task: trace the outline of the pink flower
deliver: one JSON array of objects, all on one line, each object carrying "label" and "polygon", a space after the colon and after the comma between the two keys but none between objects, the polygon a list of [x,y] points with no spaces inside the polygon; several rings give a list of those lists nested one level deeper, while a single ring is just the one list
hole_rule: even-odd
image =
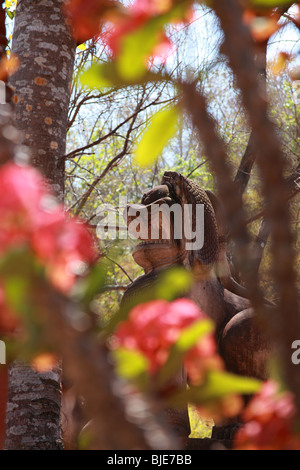
[{"label": "pink flower", "polygon": [[133,4],[129,7],[129,11],[134,15],[143,14],[149,17],[155,16],[166,12],[171,9],[173,4],[173,0],[135,0]]},{"label": "pink flower", "polygon": [[235,449],[270,450],[300,450],[300,437],[293,433],[292,420],[296,411],[293,400],[293,395],[288,392],[279,392],[279,387],[277,383],[273,381],[266,381],[260,391],[250,402],[243,414],[243,419],[246,423],[238,432],[235,438]]},{"label": "pink flower", "polygon": [[144,26],[147,22],[150,17],[148,13],[142,12],[137,12],[130,15],[124,15],[116,16],[113,20],[111,27],[104,35],[104,41],[109,47],[114,57],[121,53],[122,47],[122,42],[127,35],[136,31]]},{"label": "pink flower", "polygon": [[78,220],[67,216],[62,205],[57,203],[40,173],[30,166],[20,166],[14,163],[8,163],[0,168],[0,186],[2,190],[2,196],[0,202],[0,255],[10,249],[25,246],[32,250],[39,260],[44,266],[51,282],[58,288],[64,292],[68,291],[73,284],[79,271],[83,269],[85,264],[93,263],[98,258],[93,237],[85,225]]},{"label": "pink flower", "polygon": [[1,231],[0,232],[0,254],[12,245],[16,245],[26,243],[30,234],[35,226],[35,221],[40,210],[39,206],[41,199],[46,192],[46,186],[41,176],[36,170],[29,166],[23,167],[17,165],[13,163],[9,163],[0,168],[0,185],[1,189],[0,210]]},{"label": "pink flower", "polygon": [[68,218],[61,208],[53,213],[50,217],[41,220],[32,236],[32,246],[37,256],[45,266],[51,280],[56,287],[65,292],[71,288],[77,277],[87,266],[95,261],[97,257],[94,240],[86,225],[74,218]]},{"label": "pink flower", "polygon": [[84,42],[99,34],[103,25],[105,12],[116,5],[116,0],[70,0],[64,3],[63,8],[66,14],[71,20],[74,38],[79,42]]},{"label": "pink flower", "polygon": [[[83,42],[97,36],[107,44],[112,52],[113,56],[117,56],[122,51],[122,43],[127,35],[143,29],[151,19],[167,14],[165,20],[166,25],[169,23],[188,23],[191,19],[191,15],[193,2],[186,2],[182,8],[178,8],[177,2],[173,0],[135,0],[126,7],[114,0],[87,0],[83,2],[82,0],[69,0],[64,7],[64,10],[71,22],[73,30],[73,34],[77,41]],[[164,25],[161,23],[161,27],[152,34],[156,35],[152,50],[149,51],[149,56],[159,58],[163,63],[172,50],[172,43],[167,37],[164,30]],[[147,62],[150,57],[145,57],[145,66]],[[168,18],[169,11],[171,14]]]},{"label": "pink flower", "polygon": [[[135,0],[127,9],[111,17],[111,28],[103,36],[105,42],[111,50],[114,57],[121,53],[124,40],[128,35],[144,29],[151,19],[164,14],[172,10],[175,2],[172,0]],[[173,52],[174,47],[171,41],[167,36],[165,32],[165,25],[161,24],[160,28],[154,28],[152,34],[156,35],[153,43],[152,48],[149,52],[149,56],[145,58],[145,66],[147,65],[147,61],[150,60],[150,66],[153,62],[154,58],[158,58],[161,62],[165,62],[166,58]],[[191,4],[187,4],[186,10],[181,11],[178,17],[175,11],[168,21],[166,18],[166,26],[168,22],[175,23],[184,23],[190,20]]]},{"label": "pink flower", "polygon": [[[147,357],[149,361],[149,368],[151,373],[157,372],[160,367],[165,364],[171,348],[178,339],[182,331],[201,318],[207,318],[194,302],[188,299],[179,299],[172,302],[168,302],[164,300],[157,300],[138,305],[132,309],[127,320],[121,323],[116,332],[117,343],[121,346],[130,349],[139,351]],[[198,344],[187,353],[187,365],[191,364],[193,358],[202,359],[214,356],[216,350],[216,346],[213,338],[211,334],[200,340]]]}]

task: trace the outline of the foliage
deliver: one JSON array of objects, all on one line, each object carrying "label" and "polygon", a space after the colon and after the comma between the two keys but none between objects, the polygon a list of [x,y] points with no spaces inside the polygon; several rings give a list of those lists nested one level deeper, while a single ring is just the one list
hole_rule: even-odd
[{"label": "foliage", "polygon": [[[151,394],[165,406],[182,406],[188,402],[194,405],[201,415],[219,420],[238,415],[244,406],[241,395],[258,393],[242,413],[246,424],[237,436],[235,446],[239,449],[300,448],[299,439],[292,426],[295,413],[292,394],[279,395],[272,383],[261,384],[257,380],[228,373],[217,351],[213,322],[190,300],[183,298],[191,282],[184,275],[168,273],[168,279],[149,301],[140,302],[127,312],[118,312],[120,292],[104,294],[107,286],[124,288],[140,273],[129,258],[134,244],[133,240],[102,240],[100,251],[96,247],[95,237],[90,233],[97,227],[97,208],[100,202],[117,206],[117,197],[126,195],[134,200],[159,180],[166,163],[172,169],[183,172],[203,185],[214,189],[215,182],[206,159],[205,147],[195,142],[196,134],[190,125],[190,116],[184,110],[183,83],[194,84],[204,89],[209,103],[209,111],[219,122],[218,132],[226,146],[232,171],[237,169],[248,141],[249,129],[240,95],[235,88],[224,99],[224,92],[234,80],[228,69],[223,68],[220,54],[216,60],[221,67],[201,71],[196,68],[177,74],[168,68],[167,61],[173,48],[171,28],[187,28],[197,10],[197,2],[136,0],[125,7],[111,0],[95,1],[69,0],[66,11],[73,23],[74,35],[78,42],[92,41],[78,48],[78,59],[73,88],[70,118],[69,143],[70,151],[65,157],[67,162],[66,205],[70,214],[83,215],[91,229],[76,217],[71,217],[53,197],[39,173],[30,167],[8,162],[0,168],[0,185],[4,192],[0,204],[0,331],[38,368],[53,367],[53,345],[46,340],[43,300],[39,300],[38,290],[41,286],[54,295],[61,295],[91,314],[100,310],[102,317],[95,331],[101,331],[99,342],[109,343],[117,373],[146,394]],[[288,54],[274,59],[267,85],[271,115],[284,148],[287,176],[297,164],[299,145],[299,109],[294,105],[290,76],[286,71],[295,58]],[[263,47],[271,36],[282,27],[274,7],[290,5],[288,1],[253,0],[247,3],[243,18],[258,46]],[[245,206],[249,216],[263,205],[259,175],[256,169],[244,195]],[[105,103],[105,111],[101,110],[91,131],[85,126],[91,119],[80,107],[92,98],[96,101],[89,112],[92,116]],[[189,389],[183,390],[175,381],[183,363],[189,377]],[[261,283],[265,287],[269,281],[267,271],[271,254],[267,248],[263,261]],[[81,135],[71,125],[80,122]],[[6,2],[6,7],[10,13],[14,2]],[[258,229],[256,221],[251,228],[254,235]],[[274,296],[274,285],[265,292]],[[96,35],[100,37],[97,45],[91,38]],[[122,229],[121,214],[118,214],[119,228]],[[205,11],[209,12],[210,2],[206,2]],[[299,212],[294,204],[295,221]],[[299,22],[299,8],[294,21]],[[101,263],[96,263],[101,249]],[[117,109],[118,121],[113,113]],[[89,142],[82,146],[83,138]]]},{"label": "foliage", "polygon": [[268,381],[263,386],[259,393],[252,400],[244,411],[243,416],[246,423],[244,427],[238,431],[235,442],[235,448],[242,450],[248,449],[261,450],[295,450],[299,449],[299,436],[294,433],[291,424],[291,418],[295,415],[296,411],[293,402],[293,398],[289,392],[279,392],[277,382]]},{"label": "foliage", "polygon": [[[85,225],[78,219],[67,216],[62,205],[56,201],[45,181],[37,170],[29,166],[22,166],[10,162],[0,167],[0,179],[3,190],[3,196],[1,200],[0,216],[2,229],[1,234],[0,272],[1,286],[1,309],[0,322],[2,335],[18,339],[17,349],[26,342],[31,355],[48,347],[43,341],[43,319],[39,314],[39,307],[35,300],[35,293],[39,285],[48,285],[67,295],[79,277],[83,276],[88,267],[95,263],[98,256],[93,237]],[[27,355],[25,347],[22,355]]]},{"label": "foliage", "polygon": [[[153,60],[148,60],[155,50],[154,43],[161,44],[166,43],[166,22],[182,16],[173,13],[177,10],[178,4],[174,2],[166,8],[165,4],[152,10],[149,6],[149,2],[137,1],[126,9],[125,16],[118,20],[118,14],[113,18],[114,26],[110,37],[104,37],[113,53],[111,62],[93,69],[93,85],[97,84],[98,73],[98,83],[107,86],[127,86],[134,83],[139,84],[150,81],[164,82],[178,84],[165,70],[163,74],[156,72],[156,79],[153,75]],[[137,147],[137,161],[141,167],[146,167],[162,153],[163,147],[170,138],[173,132],[168,132],[169,119],[163,124],[163,112],[159,111],[152,118]],[[280,27],[276,13],[269,10],[260,10],[261,6],[271,8],[278,5],[278,2],[251,2],[245,13],[245,21],[249,26],[254,39],[263,45]],[[147,319],[147,307],[142,305],[133,309],[130,315],[124,331],[122,347],[126,344],[126,338],[137,356],[135,361],[133,356],[132,361],[137,364],[137,374],[139,378],[148,361],[142,360],[141,351],[145,354],[154,369],[159,365],[153,361],[152,353],[143,349],[148,344],[144,337],[139,344],[139,335],[143,333],[139,328],[135,329],[133,319],[144,307],[144,314]],[[227,121],[222,119],[224,126],[220,131],[228,143],[228,148],[232,149],[232,165],[240,160],[236,157],[241,148],[241,140],[239,135],[236,139],[231,130],[236,131],[236,125],[239,119],[244,136],[247,137],[248,130],[240,103],[238,107],[241,111],[237,113],[236,119]],[[255,178],[248,187],[246,195],[246,203],[253,209],[253,198],[257,201],[257,209],[262,201],[260,193],[259,180]],[[294,150],[289,141],[287,147],[292,150],[285,153],[291,168],[294,164],[293,153],[297,153],[297,123],[286,117],[288,121],[292,122],[296,133]],[[282,124],[286,118],[281,116],[277,121],[279,132],[290,128]],[[119,352],[118,360],[124,364],[128,362],[127,352]],[[150,154],[151,141],[157,142],[159,150]],[[178,2],[183,9],[190,12],[191,4],[184,2]],[[222,390],[222,377],[217,375],[217,379],[211,378],[212,382],[216,381]],[[155,333],[156,342],[164,330],[161,326]],[[275,73],[285,67],[277,65],[271,69]],[[212,389],[208,386],[208,396],[214,397]],[[239,103],[239,97],[232,95],[232,101]],[[275,105],[272,110],[274,117],[279,107]],[[292,58],[287,55],[285,59],[285,64]],[[132,371],[126,371],[132,380]],[[197,392],[198,399],[201,395],[200,388]],[[224,105],[220,109],[224,117]],[[195,400],[195,395],[191,392],[190,396]],[[236,151],[234,147],[235,139],[237,144]],[[212,111],[216,115],[215,105]],[[228,390],[224,381],[224,390]],[[156,304],[157,313],[160,305]],[[291,3],[283,1],[284,5]],[[229,106],[230,112],[234,106]],[[253,230],[258,230],[254,224]],[[161,34],[152,34],[157,31]],[[272,88],[274,82],[270,82]],[[155,125],[157,121],[157,126],[158,132]]]},{"label": "foliage", "polygon": [[[238,398],[237,393],[254,393],[260,388],[260,382],[253,379],[239,377],[225,372],[222,360],[218,353],[213,335],[214,327],[212,321],[189,299],[179,299],[170,303],[163,300],[158,300],[140,304],[132,309],[127,320],[120,323],[116,331],[113,342],[113,348],[117,350],[115,355],[119,372],[127,379],[135,380],[140,387],[148,386],[157,393],[161,394],[166,402],[178,406],[184,405],[187,401],[196,404],[202,416],[209,416],[217,421],[222,418],[236,416],[242,407],[242,400]],[[180,382],[176,384],[176,377],[180,372],[182,364],[187,372],[190,382],[189,391],[183,391]],[[148,383],[148,373],[151,377],[152,382]]]}]

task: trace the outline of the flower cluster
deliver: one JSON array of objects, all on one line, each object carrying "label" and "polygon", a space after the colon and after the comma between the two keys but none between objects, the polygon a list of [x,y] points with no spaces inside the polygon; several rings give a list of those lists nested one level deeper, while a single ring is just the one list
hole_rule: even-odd
[{"label": "flower cluster", "polygon": [[243,415],[244,425],[237,433],[235,439],[235,448],[241,450],[295,450],[300,449],[300,437],[293,432],[292,421],[296,411],[293,401],[293,395],[289,392],[283,392],[279,393],[279,385],[275,382],[270,380],[265,382],[259,393],[252,399],[244,411]]},{"label": "flower cluster", "polygon": [[[144,28],[150,19],[166,12],[170,8],[172,7],[172,2],[168,0],[159,2],[156,0],[135,0],[132,5],[130,5],[124,14],[115,16],[111,22],[111,28],[106,32],[104,40],[109,47],[114,57],[121,53],[123,41],[126,36]],[[162,58],[166,57],[172,46],[171,42],[161,26],[160,30],[154,31],[156,35],[156,39],[153,43],[152,50],[149,51],[151,55]]]},{"label": "flower cluster", "polygon": [[[159,28],[155,27],[152,32],[155,36],[155,40],[151,39],[153,44],[149,51],[149,56],[154,56],[164,60],[167,56],[172,48],[172,43],[165,33],[164,29],[165,23],[185,23],[191,20],[192,2],[187,1],[181,8],[177,8],[177,4],[175,0],[135,0],[126,7],[120,5],[114,0],[88,0],[84,3],[80,0],[71,0],[67,3],[66,10],[67,16],[71,19],[74,37],[80,42],[99,36],[110,49],[114,57],[118,55],[122,50],[122,45],[126,36],[141,30],[153,19],[158,18],[168,13],[173,12],[162,22]],[[146,61],[150,57],[145,57]]]},{"label": "flower cluster", "polygon": [[82,0],[70,0],[64,4],[64,8],[66,15],[71,20],[73,36],[80,44],[100,34],[101,28],[103,24],[105,12],[117,4],[116,0],[87,0],[83,2]]},{"label": "flower cluster", "polygon": [[[172,302],[168,302],[164,300],[157,300],[138,305],[132,309],[127,320],[120,323],[115,334],[118,345],[128,349],[139,351],[148,359],[150,373],[154,374],[166,363],[171,349],[178,339],[183,330],[191,325],[198,320],[207,318],[205,314],[200,310],[194,302],[188,299],[179,299]],[[185,365],[194,377],[196,376],[195,365],[198,359],[198,365],[202,367],[205,359],[210,359],[216,355],[216,347],[212,332],[204,336],[193,348],[191,348],[187,353],[184,359]]]},{"label": "flower cluster", "polygon": [[[66,215],[63,205],[58,203],[51,193],[43,178],[38,171],[29,166],[20,166],[14,163],[8,163],[0,168],[0,185],[2,192],[2,196],[0,200],[0,257],[4,256],[11,250],[25,247],[30,250],[45,270],[49,280],[54,286],[63,292],[67,292],[73,285],[79,273],[89,264],[96,260],[97,255],[94,238],[85,225],[75,218],[71,218]],[[11,330],[16,322],[5,306],[5,299],[2,291],[0,291],[0,305],[1,309],[0,330]]]},{"label": "flower cluster", "polygon": [[[140,304],[131,310],[127,320],[120,323],[115,333],[115,340],[113,344],[115,348],[123,348],[142,354],[148,360],[148,373],[155,379],[163,370],[164,366],[170,358],[172,353],[172,347],[180,342],[185,332],[195,329],[207,322],[211,322],[207,316],[192,300],[183,298],[170,302],[163,300],[155,300]],[[206,387],[208,378],[211,373],[225,374],[225,370],[223,361],[217,352],[213,328],[208,328],[205,333],[200,335],[184,353],[181,361],[187,374],[190,387]],[[220,393],[218,397],[203,401],[195,401],[196,408],[201,416],[212,418],[217,422],[222,418],[235,416],[241,411],[243,404],[241,397],[234,392],[224,395]],[[175,383],[171,381],[172,387],[168,389],[166,397],[164,387],[162,391],[166,399],[169,393],[177,393],[174,388]],[[178,357],[173,357],[178,367]]]}]

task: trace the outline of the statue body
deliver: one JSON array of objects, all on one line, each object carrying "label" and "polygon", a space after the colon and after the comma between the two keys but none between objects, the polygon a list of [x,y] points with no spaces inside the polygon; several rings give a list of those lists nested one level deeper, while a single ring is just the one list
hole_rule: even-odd
[{"label": "statue body", "polygon": [[[216,339],[220,353],[228,370],[237,374],[255,377],[263,380],[268,377],[267,362],[270,352],[270,341],[266,334],[257,327],[250,301],[245,297],[245,289],[234,281],[231,275],[226,254],[226,223],[220,201],[209,191],[205,191],[193,182],[176,172],[165,172],[160,186],[153,188],[142,197],[141,204],[128,206],[124,213],[129,232],[132,232],[132,225],[138,212],[140,217],[139,222],[140,235],[133,234],[143,240],[135,249],[133,256],[136,263],[143,267],[145,274],[132,283],[124,295],[123,302],[125,302],[157,282],[161,271],[180,264],[193,273],[194,281],[188,296],[197,303],[201,310],[214,320],[216,328]],[[195,250],[183,231],[181,238],[175,238],[176,227],[175,219],[169,216],[175,206],[182,208],[186,205],[190,207],[190,233],[197,235],[197,230],[203,231],[203,245]],[[197,226],[197,205],[204,206],[204,217],[201,227]],[[153,227],[159,228],[159,238],[151,239],[151,231]],[[164,217],[163,211],[152,211],[158,207],[165,208],[168,217]],[[187,216],[182,209],[182,217]]]}]

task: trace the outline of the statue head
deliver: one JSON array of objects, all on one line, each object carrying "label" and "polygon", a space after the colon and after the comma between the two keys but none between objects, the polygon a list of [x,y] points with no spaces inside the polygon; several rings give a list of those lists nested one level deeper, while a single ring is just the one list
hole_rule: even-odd
[{"label": "statue head", "polygon": [[196,266],[204,271],[210,270],[218,258],[218,234],[216,218],[213,206],[207,193],[196,184],[179,173],[175,172],[165,172],[160,185],[155,187],[144,194],[140,204],[129,205],[125,210],[124,215],[130,234],[142,241],[133,252],[133,256],[137,264],[143,267],[146,273],[157,268],[180,263],[191,268]]}]

